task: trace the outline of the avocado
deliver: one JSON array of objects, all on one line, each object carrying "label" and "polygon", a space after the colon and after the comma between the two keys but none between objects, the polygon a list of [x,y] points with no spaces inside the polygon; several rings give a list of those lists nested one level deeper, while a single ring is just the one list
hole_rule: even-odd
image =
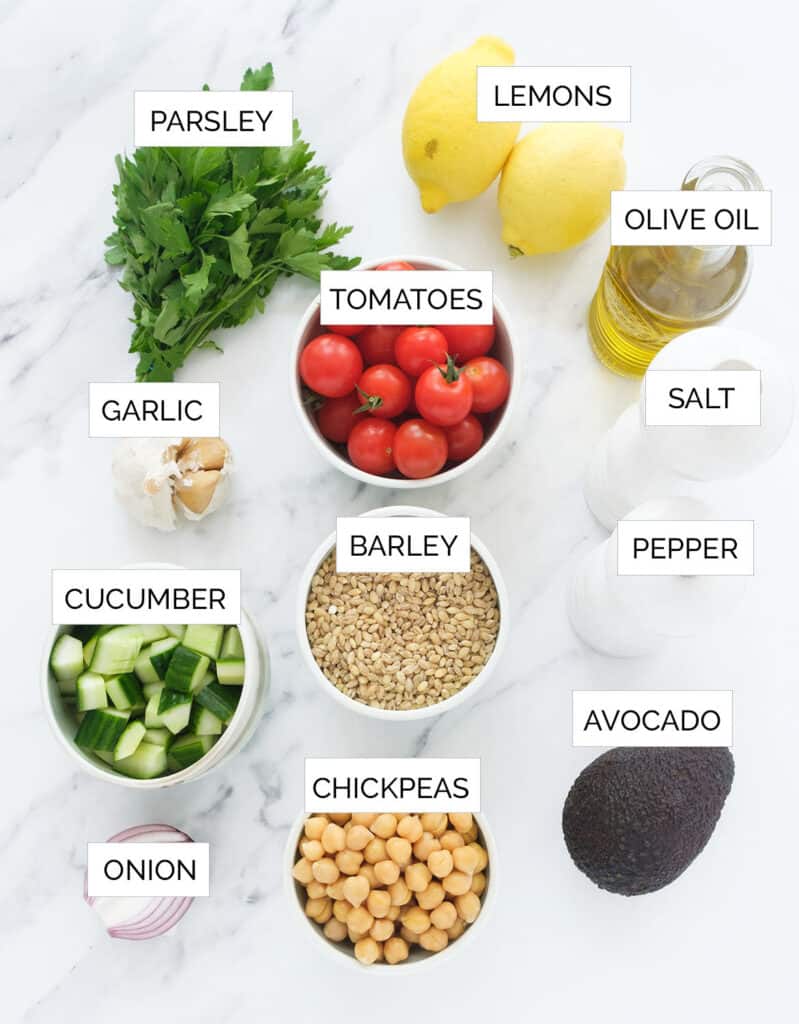
[{"label": "avocado", "polygon": [[627,896],[656,892],[680,876],[705,847],[717,823],[734,778],[734,760],[727,748],[615,748],[601,755],[580,773],[566,799],[563,812],[563,831],[566,844],[575,865],[602,889]]}]

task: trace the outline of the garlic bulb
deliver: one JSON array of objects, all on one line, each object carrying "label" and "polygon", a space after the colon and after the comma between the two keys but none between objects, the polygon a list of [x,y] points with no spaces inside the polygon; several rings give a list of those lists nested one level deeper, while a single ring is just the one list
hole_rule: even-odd
[{"label": "garlic bulb", "polygon": [[199,520],[219,508],[228,494],[232,457],[227,444],[219,438],[134,438],[121,441],[113,455],[112,474],[116,493],[131,515],[140,523],[164,531],[176,529],[178,513],[191,520]]}]

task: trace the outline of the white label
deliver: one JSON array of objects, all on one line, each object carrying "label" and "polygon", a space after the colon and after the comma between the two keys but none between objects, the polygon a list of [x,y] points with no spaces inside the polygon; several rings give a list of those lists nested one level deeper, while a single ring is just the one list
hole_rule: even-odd
[{"label": "white label", "polygon": [[630,122],[630,67],[561,67],[477,66],[477,122]]},{"label": "white label", "polygon": [[52,609],[53,623],[59,625],[97,624],[239,624],[241,616],[240,605],[240,570],[145,569],[79,570],[52,570]]},{"label": "white label", "polygon": [[309,757],[305,762],[305,810],[308,814],[326,811],[337,813],[354,813],[375,810],[388,813],[425,811],[448,812],[453,811],[480,812],[480,760],[456,758],[315,759]]},{"label": "white label", "polygon": [[611,192],[611,244],[617,246],[661,245],[672,246],[695,245],[771,245],[771,191],[702,190],[640,191],[629,190]]},{"label": "white label", "polygon": [[92,898],[115,897],[190,897],[209,896],[209,844],[192,842],[160,843],[119,843],[89,843],[87,861],[87,893]]},{"label": "white label", "polygon": [[200,437],[220,437],[220,387],[218,383],[89,383],[89,437],[148,437],[163,438],[177,436]]},{"label": "white label", "polygon": [[481,325],[493,323],[493,275],[491,271],[416,270],[399,272],[377,271],[321,271],[321,299],[320,318],[323,325],[356,324],[414,325],[418,324]]},{"label": "white label", "polygon": [[371,572],[402,573],[429,572],[469,572],[471,551],[470,519],[460,517],[438,517],[393,516],[384,518],[352,517],[337,518],[336,572]]},{"label": "white label", "polygon": [[645,425],[650,426],[759,426],[761,422],[761,375],[759,370],[647,370],[644,381]]},{"label": "white label", "polygon": [[733,691],[573,691],[573,745],[580,747],[600,746],[645,747],[702,747],[731,746],[733,741],[732,719],[733,711]]},{"label": "white label", "polygon": [[754,521],[648,521],[622,520],[617,525],[619,575],[640,575],[733,576],[754,574]]},{"label": "white label", "polygon": [[289,92],[256,91],[137,91],[134,95],[134,142],[136,146],[205,147],[244,147],[289,146],[293,138],[293,94]]}]

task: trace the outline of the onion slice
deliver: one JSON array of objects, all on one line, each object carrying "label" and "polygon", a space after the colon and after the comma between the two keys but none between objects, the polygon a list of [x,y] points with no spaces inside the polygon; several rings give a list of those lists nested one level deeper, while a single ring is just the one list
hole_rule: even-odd
[{"label": "onion slice", "polygon": [[[144,940],[163,935],[176,925],[188,910],[193,901],[193,897],[89,897],[88,892],[88,875],[84,883],[84,899],[101,917],[110,936],[114,938],[133,940]],[[184,832],[166,824],[151,824],[129,828],[111,837],[107,842],[158,843],[192,842],[191,837]]]}]

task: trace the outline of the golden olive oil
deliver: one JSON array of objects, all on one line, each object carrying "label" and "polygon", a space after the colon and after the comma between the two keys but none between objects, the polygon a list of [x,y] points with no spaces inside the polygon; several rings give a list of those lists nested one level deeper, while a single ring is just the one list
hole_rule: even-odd
[{"label": "golden olive oil", "polygon": [[[713,324],[730,312],[745,290],[751,266],[751,254],[746,246],[613,246],[610,251],[597,291],[590,307],[588,327],[592,347],[600,361],[613,371],[627,376],[642,376],[657,352],[673,338],[689,330]],[[690,169],[682,189],[719,188],[757,189],[762,187],[756,174],[747,165],[726,156],[706,160]]]}]

